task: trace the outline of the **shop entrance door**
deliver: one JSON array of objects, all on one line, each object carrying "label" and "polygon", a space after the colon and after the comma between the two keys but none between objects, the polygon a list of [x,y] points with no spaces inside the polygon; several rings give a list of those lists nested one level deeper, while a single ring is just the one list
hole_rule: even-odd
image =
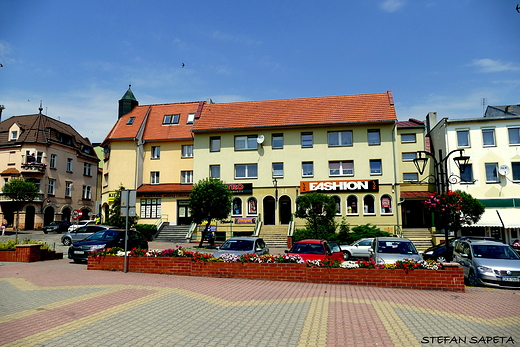
[{"label": "shop entrance door", "polygon": [[187,225],[191,224],[191,212],[189,208],[189,200],[178,200],[177,203],[177,225]]},{"label": "shop entrance door", "polygon": [[275,225],[275,200],[272,196],[268,196],[263,199],[263,204],[264,224],[267,225]]}]

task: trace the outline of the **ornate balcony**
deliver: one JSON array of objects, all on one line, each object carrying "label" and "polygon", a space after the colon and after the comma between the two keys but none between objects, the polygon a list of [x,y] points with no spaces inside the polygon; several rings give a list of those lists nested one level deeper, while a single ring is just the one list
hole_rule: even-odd
[{"label": "ornate balcony", "polygon": [[28,163],[23,163],[21,164],[21,168],[24,170],[32,170],[44,173],[47,166],[48,165],[44,163],[32,162],[26,162]]}]

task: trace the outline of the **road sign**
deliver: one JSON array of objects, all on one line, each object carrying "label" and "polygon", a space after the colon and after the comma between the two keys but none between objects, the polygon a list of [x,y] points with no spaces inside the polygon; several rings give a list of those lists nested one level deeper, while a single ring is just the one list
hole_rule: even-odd
[{"label": "road sign", "polygon": [[78,218],[82,217],[82,211],[80,210],[73,210],[72,214],[72,218],[74,219],[78,219]]}]

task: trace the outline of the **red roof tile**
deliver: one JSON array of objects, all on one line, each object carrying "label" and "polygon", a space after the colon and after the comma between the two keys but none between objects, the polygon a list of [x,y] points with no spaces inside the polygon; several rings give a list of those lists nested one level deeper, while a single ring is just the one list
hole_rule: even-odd
[{"label": "red roof tile", "polygon": [[[190,102],[188,103],[182,103],[136,106],[132,111],[118,119],[114,126],[103,142],[114,140],[131,139],[136,138],[145,120],[146,124],[143,135],[143,140],[147,141],[169,139],[167,140],[184,139],[191,139],[191,134],[192,124],[186,124],[189,113],[196,113],[200,102]],[[165,115],[172,115],[179,114],[179,124],[163,125],[163,119]],[[136,117],[131,125],[127,124],[130,117]]]},{"label": "red roof tile", "polygon": [[155,185],[148,184],[144,184],[140,186],[137,190],[138,193],[161,192],[190,192],[193,188],[193,184],[183,184],[167,183],[165,184],[153,184]]},{"label": "red roof tile", "polygon": [[400,195],[402,196],[400,197],[410,197],[408,198],[417,197],[422,197],[426,198],[429,197],[430,193],[431,192],[425,191],[401,191]]},{"label": "red roof tile", "polygon": [[407,121],[398,121],[397,123],[397,127],[401,128],[402,127],[424,127],[425,125],[423,121],[420,121],[416,119],[411,118]]},{"label": "red roof tile", "polygon": [[201,116],[194,125],[193,132],[204,131],[247,128],[266,127],[293,126],[376,122],[396,122],[396,115],[391,92],[387,93],[321,97],[293,99],[213,104],[205,104]]}]

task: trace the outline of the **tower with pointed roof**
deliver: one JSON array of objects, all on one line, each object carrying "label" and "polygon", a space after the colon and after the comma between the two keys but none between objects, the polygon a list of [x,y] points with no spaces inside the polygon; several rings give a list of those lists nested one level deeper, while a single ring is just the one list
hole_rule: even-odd
[{"label": "tower with pointed roof", "polygon": [[128,89],[121,99],[119,100],[118,119],[122,117],[124,115],[130,112],[134,107],[139,105],[139,104],[131,90],[131,86],[130,84]]}]

